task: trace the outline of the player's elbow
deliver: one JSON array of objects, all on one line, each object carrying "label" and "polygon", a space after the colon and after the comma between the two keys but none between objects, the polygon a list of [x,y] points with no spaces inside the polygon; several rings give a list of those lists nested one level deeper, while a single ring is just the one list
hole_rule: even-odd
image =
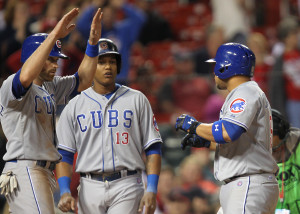
[{"label": "player's elbow", "polygon": [[230,137],[226,131],[223,131],[223,135],[224,141],[228,143],[231,142],[232,142],[232,141]]}]

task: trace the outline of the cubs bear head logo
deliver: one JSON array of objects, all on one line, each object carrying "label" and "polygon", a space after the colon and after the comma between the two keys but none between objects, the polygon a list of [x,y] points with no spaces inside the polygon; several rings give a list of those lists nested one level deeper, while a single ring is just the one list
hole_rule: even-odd
[{"label": "cubs bear head logo", "polygon": [[241,98],[238,98],[233,101],[232,102],[230,106],[230,111],[233,113],[239,113],[243,112],[246,106],[246,102],[245,100]]}]

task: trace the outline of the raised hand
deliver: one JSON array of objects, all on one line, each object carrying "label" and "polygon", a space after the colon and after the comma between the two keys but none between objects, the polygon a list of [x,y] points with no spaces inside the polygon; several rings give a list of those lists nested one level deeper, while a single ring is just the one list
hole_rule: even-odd
[{"label": "raised hand", "polygon": [[55,36],[58,39],[66,37],[69,33],[75,29],[75,24],[70,22],[79,14],[79,9],[77,8],[73,8],[72,10],[63,16],[61,20],[60,20],[52,31],[49,35],[51,34]]},{"label": "raised hand", "polygon": [[96,45],[101,37],[102,23],[102,18],[103,12],[101,12],[101,8],[99,8],[94,16],[91,26],[90,34],[89,37],[89,41],[90,45]]},{"label": "raised hand", "polygon": [[176,130],[180,129],[184,131],[195,135],[197,126],[201,124],[200,122],[199,122],[193,117],[186,114],[182,114],[181,116],[177,118],[175,126]]}]

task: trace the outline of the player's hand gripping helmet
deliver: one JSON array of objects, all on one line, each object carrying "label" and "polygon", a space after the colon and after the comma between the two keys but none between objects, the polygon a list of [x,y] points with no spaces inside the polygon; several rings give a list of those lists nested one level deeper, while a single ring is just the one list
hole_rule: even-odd
[{"label": "player's hand gripping helmet", "polygon": [[226,79],[236,75],[240,75],[252,77],[253,75],[255,63],[255,56],[253,52],[246,46],[238,43],[225,43],[218,48],[215,58],[205,61],[211,63],[216,63],[214,70],[216,76],[221,79]]},{"label": "player's hand gripping helmet", "polygon": [[290,125],[286,118],[278,111],[274,109],[271,109],[272,113],[273,123],[273,135],[278,135],[280,139],[284,139],[284,138],[289,131]]},{"label": "player's hand gripping helmet", "polygon": [[[22,46],[21,57],[21,62],[24,63],[32,54],[43,42],[47,37],[49,35],[45,33],[36,33],[38,34],[34,34],[26,38]],[[49,56],[57,57],[61,58],[66,59],[69,57],[67,56],[61,52],[61,41],[59,40],[57,40],[54,46],[51,51]]]},{"label": "player's hand gripping helmet", "polygon": [[98,55],[99,57],[104,55],[113,54],[116,56],[117,64],[117,72],[119,75],[121,68],[121,55],[118,51],[118,49],[117,47],[112,40],[104,38],[101,38],[98,43],[99,45],[99,53]]}]

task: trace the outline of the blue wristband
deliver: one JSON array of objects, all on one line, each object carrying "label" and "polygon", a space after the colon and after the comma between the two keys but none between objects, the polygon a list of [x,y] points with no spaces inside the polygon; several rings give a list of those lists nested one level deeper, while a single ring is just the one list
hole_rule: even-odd
[{"label": "blue wristband", "polygon": [[70,188],[71,178],[67,176],[63,176],[63,177],[58,178],[58,180],[57,180],[59,185],[60,191],[60,196],[61,196],[65,193],[71,193]]},{"label": "blue wristband", "polygon": [[223,144],[227,143],[226,142],[223,137],[222,126],[222,120],[220,120],[215,122],[214,121],[212,128],[212,133],[216,143]]},{"label": "blue wristband", "polygon": [[87,55],[90,57],[94,57],[98,56],[99,52],[98,42],[96,45],[90,45],[88,41],[87,43],[86,54]]},{"label": "blue wristband", "polygon": [[151,174],[147,176],[147,192],[152,192],[157,193],[157,188],[159,177],[157,174]]}]

